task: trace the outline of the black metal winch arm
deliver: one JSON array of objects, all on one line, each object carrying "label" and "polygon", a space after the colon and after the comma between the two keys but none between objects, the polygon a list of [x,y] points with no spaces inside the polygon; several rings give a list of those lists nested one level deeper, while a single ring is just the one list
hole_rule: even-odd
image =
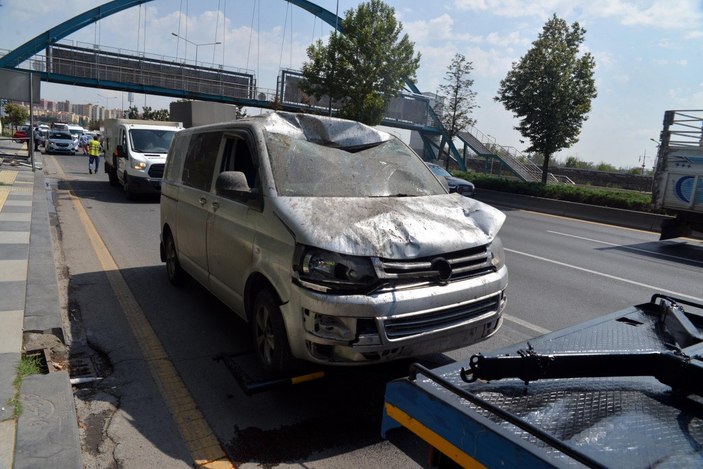
[{"label": "black metal winch arm", "polygon": [[480,380],[490,381],[508,378],[519,378],[526,383],[542,379],[642,376],[651,376],[681,393],[703,395],[703,363],[700,359],[703,355],[703,337],[699,332],[701,316],[685,312],[678,302],[703,309],[703,305],[654,294],[651,303],[661,300],[657,307],[659,323],[675,340],[676,344],[662,344],[662,349],[654,351],[631,351],[538,353],[530,345],[514,354],[487,356],[480,354],[472,356],[469,362],[469,369],[462,368],[460,373],[463,380],[469,382]]}]

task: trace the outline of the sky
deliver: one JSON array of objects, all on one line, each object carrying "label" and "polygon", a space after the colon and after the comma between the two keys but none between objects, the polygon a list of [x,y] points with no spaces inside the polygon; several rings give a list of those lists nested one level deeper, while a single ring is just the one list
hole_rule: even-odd
[{"label": "sky", "polygon": [[[453,56],[461,52],[472,64],[477,108],[473,111],[477,129],[505,146],[523,150],[528,146],[514,128],[518,122],[494,97],[509,68],[527,52],[553,13],[570,23],[577,22],[587,30],[581,49],[594,55],[597,95],[577,143],[554,157],[564,161],[569,155],[596,164],[603,162],[618,167],[652,167],[665,110],[703,109],[703,0],[434,0],[387,0],[421,57],[416,83],[422,92],[437,92]],[[259,87],[275,89],[277,76],[282,68],[299,70],[306,59],[306,47],[313,41],[327,38],[332,28],[307,12],[282,0],[155,0],[103,19],[70,35],[64,41],[193,60],[197,50],[198,60],[255,72]],[[0,53],[11,50],[77,14],[107,2],[91,0],[0,0]],[[127,93],[42,83],[41,98],[106,105],[111,108],[128,107]],[[357,6],[358,0],[312,0],[315,4],[341,15]],[[134,94],[134,105],[168,109],[170,98]]]}]

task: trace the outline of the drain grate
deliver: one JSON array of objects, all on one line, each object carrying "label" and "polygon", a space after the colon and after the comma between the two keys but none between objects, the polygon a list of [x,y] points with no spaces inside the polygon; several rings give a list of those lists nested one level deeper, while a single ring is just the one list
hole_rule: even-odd
[{"label": "drain grate", "polygon": [[69,358],[70,376],[72,378],[96,378],[97,376],[96,366],[92,358],[92,356],[84,352],[72,353]]}]

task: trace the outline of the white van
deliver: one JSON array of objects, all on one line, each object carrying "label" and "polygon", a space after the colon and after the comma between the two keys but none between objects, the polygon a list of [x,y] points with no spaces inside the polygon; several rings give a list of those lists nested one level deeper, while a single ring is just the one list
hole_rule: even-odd
[{"label": "white van", "polygon": [[110,185],[115,186],[122,185],[126,198],[131,200],[138,194],[158,194],[161,188],[161,181],[169,148],[175,133],[183,129],[182,122],[158,121],[131,119],[106,119],[104,123],[104,137],[102,144],[105,156],[104,163],[104,168],[108,176]]},{"label": "white van", "polygon": [[506,217],[500,211],[473,199],[451,193],[411,149],[395,137],[359,123],[332,118],[282,112],[189,129],[176,134],[167,159],[161,194],[161,257],[171,282],[181,286],[188,277],[193,277],[250,324],[258,358],[269,371],[289,368],[297,360],[339,365],[373,363],[446,351],[468,345],[493,335],[501,324],[508,280],[503,248],[497,234]]}]

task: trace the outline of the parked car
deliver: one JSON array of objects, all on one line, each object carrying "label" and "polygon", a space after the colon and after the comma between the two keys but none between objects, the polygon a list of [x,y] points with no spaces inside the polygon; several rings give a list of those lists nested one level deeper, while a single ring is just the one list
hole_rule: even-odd
[{"label": "parked car", "polygon": [[438,165],[433,163],[425,163],[436,176],[444,178],[448,185],[450,192],[455,192],[467,197],[472,197],[475,193],[475,188],[474,184],[470,182],[452,175],[445,169]]},{"label": "parked car", "polygon": [[74,138],[68,130],[50,130],[46,139],[44,147],[47,154],[58,153],[62,153],[75,154]]},{"label": "parked car", "polygon": [[161,254],[170,282],[180,286],[191,276],[249,323],[257,356],[265,369],[276,371],[291,367],[297,359],[323,364],[354,366],[447,351],[475,343],[493,335],[501,325],[508,281],[503,247],[497,234],[506,217],[501,211],[470,198],[450,193],[413,150],[392,135],[353,121],[311,115],[278,112],[229,122],[186,129],[176,134],[170,147],[161,188]]},{"label": "parked car", "polygon": [[27,130],[20,128],[13,133],[13,138],[15,143],[23,143],[27,141],[28,139]]}]

